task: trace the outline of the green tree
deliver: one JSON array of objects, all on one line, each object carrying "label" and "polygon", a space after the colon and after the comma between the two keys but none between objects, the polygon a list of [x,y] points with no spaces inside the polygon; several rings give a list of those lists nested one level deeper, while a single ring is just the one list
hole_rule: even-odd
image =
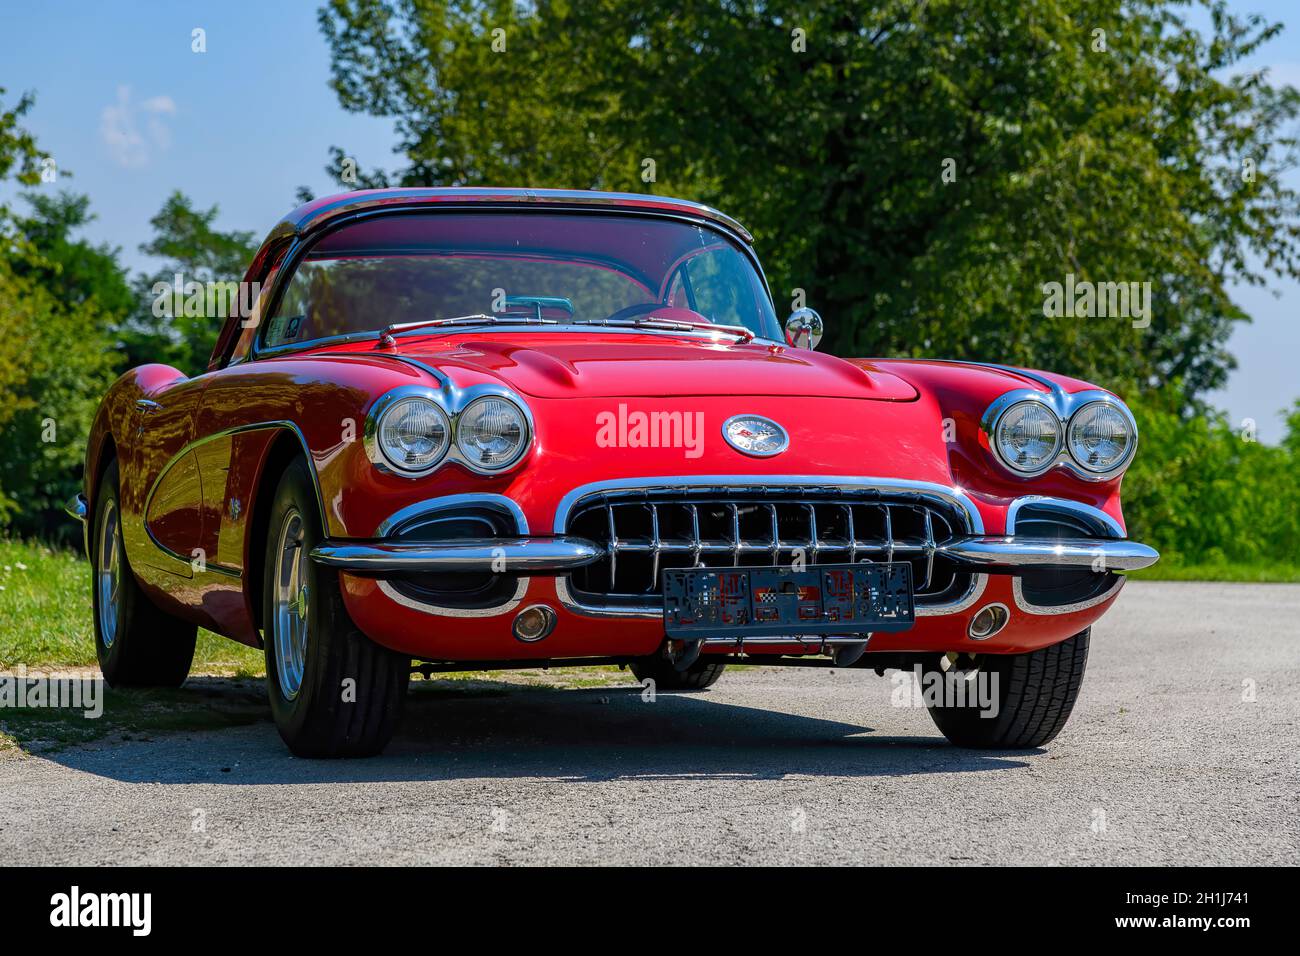
[{"label": "green tree", "polygon": [[21,241],[22,256],[14,259],[12,267],[16,275],[31,278],[67,309],[77,309],[92,306],[103,321],[116,326],[138,307],[136,297],[127,279],[125,270],[118,260],[119,250],[107,244],[93,244],[75,233],[96,218],[89,210],[89,197],[65,192],[52,195],[30,191],[22,195],[32,210],[29,215],[14,218],[14,223]]},{"label": "green tree", "polygon": [[214,226],[219,213],[218,206],[200,210],[180,191],[173,192],[150,222],[155,236],[140,247],[143,252],[166,260],[156,272],[136,277],[137,311],[119,331],[129,366],[152,362],[168,363],[191,375],[204,371],[226,316],[207,315],[193,316],[175,308],[171,297],[161,290],[174,288],[178,274],[182,285],[189,282],[240,282],[259,245],[251,231],[221,231]]},{"label": "green tree", "polygon": [[[84,196],[27,194],[31,214],[17,217],[7,206],[0,206],[0,527],[28,534],[71,537],[74,530],[62,514],[62,505],[77,489],[86,438],[99,398],[113,376],[115,356],[105,327],[131,309],[133,300],[112,248],[90,245],[72,234],[90,219]],[[46,156],[18,122],[34,102],[28,94],[12,109],[0,109],[0,180],[11,177],[26,186],[40,184],[40,164]]]},{"label": "green tree", "polygon": [[[29,93],[22,95],[13,107],[5,107],[2,100],[7,90],[0,86],[0,182],[12,177],[22,185],[33,186],[40,182],[41,162],[49,158],[48,154],[37,147],[34,137],[20,125],[22,119],[34,104],[34,96]],[[0,221],[8,208],[0,203]]]},{"label": "green tree", "polygon": [[[395,172],[361,171],[356,185],[520,185],[623,189],[680,195],[715,204],[736,215],[754,230],[779,302],[800,289],[829,320],[826,347],[841,354],[946,355],[1048,367],[1126,390],[1178,379],[1187,402],[1223,383],[1233,363],[1224,346],[1234,323],[1247,318],[1228,296],[1229,279],[1263,282],[1267,272],[1300,276],[1300,202],[1276,175],[1297,157],[1289,125],[1300,112],[1300,93],[1233,70],[1281,29],[1256,17],[1235,17],[1217,0],[1199,0],[1211,12],[1208,36],[1187,26],[1184,3],[1155,0],[888,0],[871,4],[809,0],[775,6],[755,0],[604,0],[583,4],[546,0],[524,6],[502,0],[330,0],[319,19],[332,52],[332,84],[344,108],[394,119],[402,165]],[[1140,329],[1124,318],[1045,318],[1045,285],[1068,276],[1093,282],[1151,282],[1151,325]],[[332,152],[336,176],[346,155],[341,147]]]},{"label": "green tree", "polygon": [[63,504],[78,490],[86,439],[99,401],[113,377],[117,357],[104,330],[107,323],[93,300],[76,308],[66,308],[36,277],[16,275],[6,260],[0,256],[0,525],[24,534],[70,538],[74,530],[62,513]]}]

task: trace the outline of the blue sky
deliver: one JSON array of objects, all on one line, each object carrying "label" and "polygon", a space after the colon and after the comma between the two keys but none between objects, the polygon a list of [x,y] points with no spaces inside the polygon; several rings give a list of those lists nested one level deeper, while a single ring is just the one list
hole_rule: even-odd
[{"label": "blue sky", "polygon": [[[329,55],[316,23],[316,3],[293,0],[202,2],[9,2],[0,16],[0,81],[10,105],[21,91],[36,91],[38,102],[25,123],[60,166],[74,173],[59,185],[90,195],[97,218],[87,235],[120,247],[124,263],[141,270],[151,264],[137,249],[151,235],[148,222],[171,191],[180,188],[202,207],[220,205],[220,227],[252,230],[259,238],[293,205],[296,187],[306,185],[318,194],[336,191],[324,169],[330,145],[342,146],[365,167],[395,165],[391,122],[344,112],[327,86]],[[1236,420],[1255,419],[1261,440],[1276,441],[1283,431],[1277,413],[1300,395],[1300,283],[1272,280],[1267,288],[1238,287],[1234,295],[1255,321],[1238,328],[1229,346],[1241,364],[1225,391],[1210,397]],[[1287,23],[1289,28],[1249,68],[1271,67],[1275,79],[1300,86],[1300,5],[1293,0],[1236,0],[1231,6]],[[207,53],[191,52],[191,30],[206,30]],[[1287,174],[1300,187],[1300,172]]]}]

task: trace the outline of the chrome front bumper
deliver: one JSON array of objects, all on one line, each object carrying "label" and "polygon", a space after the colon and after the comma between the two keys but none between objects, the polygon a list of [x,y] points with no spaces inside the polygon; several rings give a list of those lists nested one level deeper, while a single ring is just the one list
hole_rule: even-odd
[{"label": "chrome front bumper", "polygon": [[956,563],[986,569],[1055,568],[1091,568],[1098,572],[1117,570],[1131,571],[1149,567],[1159,559],[1158,552],[1146,545],[1124,539],[1056,539],[1012,536],[998,537],[966,537],[940,546],[937,551]]},{"label": "chrome front bumper", "polygon": [[327,541],[312,551],[311,556],[316,563],[343,570],[366,573],[401,572],[439,572],[517,574],[563,573],[595,562],[603,556],[604,548],[586,539],[570,537],[515,537],[487,539],[457,539],[434,543]]},{"label": "chrome front bumper", "polygon": [[[326,541],[310,554],[317,563],[342,570],[371,574],[439,572],[515,574],[565,573],[600,560],[606,551],[601,544],[584,538],[568,537],[525,537],[453,540],[427,543],[364,542],[341,540]],[[935,552],[958,564],[985,571],[1052,568],[1090,568],[1098,572],[1139,570],[1155,563],[1160,555],[1152,548],[1130,540],[1093,538],[1053,539],[1010,536],[968,536],[936,546]]]}]

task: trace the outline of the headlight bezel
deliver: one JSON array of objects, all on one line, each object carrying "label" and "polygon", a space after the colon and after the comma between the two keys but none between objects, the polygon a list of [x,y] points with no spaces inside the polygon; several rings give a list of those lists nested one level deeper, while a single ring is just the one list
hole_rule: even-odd
[{"label": "headlight bezel", "polygon": [[[1023,398],[1009,403],[997,413],[989,435],[990,445],[999,461],[1014,473],[1026,477],[1037,477],[1054,467],[1060,460],[1060,455],[1065,439],[1063,426],[1056,412],[1048,403],[1035,398]],[[999,435],[1010,414],[1018,409],[1035,407],[1041,409],[1055,425],[1055,441],[1051,452],[1040,465],[1030,468],[1021,467],[1005,457]]]},{"label": "headlight bezel", "polygon": [[[374,402],[366,416],[363,432],[363,445],[368,459],[381,472],[412,479],[426,477],[450,462],[457,462],[473,473],[486,476],[503,474],[518,466],[527,458],[535,440],[535,430],[531,412],[526,402],[512,390],[495,384],[484,384],[461,389],[445,381],[442,388],[422,386],[399,386],[384,393]],[[419,469],[408,469],[393,461],[384,451],[379,440],[379,430],[384,417],[400,404],[413,399],[422,399],[437,407],[444,417],[447,436],[443,453],[433,463]],[[462,413],[478,400],[491,397],[506,401],[521,415],[524,433],[518,452],[508,463],[486,468],[462,452],[459,443],[459,424]]]},{"label": "headlight bezel", "polygon": [[[1079,403],[1072,410],[1065,424],[1064,435],[1064,443],[1072,464],[1088,475],[1100,478],[1106,478],[1122,473],[1133,459],[1137,448],[1138,434],[1136,422],[1130,410],[1121,402],[1103,393],[1103,397]],[[1093,406],[1102,406],[1116,410],[1125,421],[1129,434],[1129,439],[1124,454],[1116,463],[1105,469],[1094,468],[1075,454],[1071,434],[1079,416]]]},{"label": "headlight bezel", "polygon": [[[986,410],[981,419],[981,426],[993,458],[1005,472],[1018,479],[1037,479],[1059,467],[1086,481],[1094,482],[1110,480],[1122,474],[1131,463],[1135,455],[1139,438],[1137,424],[1129,408],[1113,394],[1097,389],[1071,393],[1055,386],[1048,391],[1029,388],[1014,389],[999,396]],[[1058,441],[1055,454],[1041,466],[1032,470],[1022,470],[1003,457],[998,440],[998,428],[1009,411],[1027,402],[1036,402],[1054,415],[1058,423]],[[1125,420],[1131,437],[1125,456],[1108,469],[1097,471],[1074,457],[1069,437],[1074,415],[1095,404],[1104,404],[1117,410]]]},{"label": "headlight bezel", "polygon": [[[501,394],[481,393],[466,402],[456,415],[454,442],[460,460],[469,467],[481,474],[497,474],[507,471],[521,460],[526,453],[531,442],[532,428],[528,415],[521,403]],[[519,416],[520,429],[522,433],[518,448],[512,457],[500,464],[490,467],[473,458],[461,447],[461,427],[466,415],[475,407],[489,401],[499,401],[512,408]]]}]

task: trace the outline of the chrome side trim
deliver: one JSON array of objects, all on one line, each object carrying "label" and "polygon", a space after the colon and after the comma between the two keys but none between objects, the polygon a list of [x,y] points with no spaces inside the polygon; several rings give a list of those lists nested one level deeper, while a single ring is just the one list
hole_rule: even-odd
[{"label": "chrome side trim", "polygon": [[312,560],[325,566],[356,572],[458,572],[487,574],[562,573],[593,563],[604,554],[604,549],[587,539],[570,538],[514,538],[458,539],[428,543],[359,542],[346,540],[327,540],[311,552]]},{"label": "chrome side trim", "polygon": [[1155,563],[1160,556],[1154,549],[1134,541],[1080,538],[1066,539],[1035,538],[1006,537],[967,537],[941,545],[938,551],[959,564],[1007,568],[1047,567],[1096,568],[1099,563],[1102,570],[1139,570]]},{"label": "chrome side trim", "polygon": [[[178,554],[159,542],[149,527],[148,519],[150,504],[162,480],[175,465],[195,449],[212,441],[242,433],[272,429],[286,429],[294,434],[308,463],[308,467],[322,529],[328,528],[324,499],[314,461],[302,430],[293,422],[286,419],[268,422],[252,423],[221,430],[189,442],[165,464],[158,474],[146,495],[141,521],[147,536],[158,550],[169,557],[189,565],[192,559]],[[206,563],[206,570],[230,577],[243,578],[242,571],[215,564],[210,561]]]},{"label": "chrome side trim", "polygon": [[1117,594],[1127,580],[1124,576],[1117,575],[1114,584],[1103,593],[1087,600],[1066,605],[1048,607],[1032,604],[1024,597],[1021,578],[1017,576],[1012,577],[1013,598],[1017,608],[1023,612],[1035,615],[1059,615],[1088,609],[1103,603]]}]

